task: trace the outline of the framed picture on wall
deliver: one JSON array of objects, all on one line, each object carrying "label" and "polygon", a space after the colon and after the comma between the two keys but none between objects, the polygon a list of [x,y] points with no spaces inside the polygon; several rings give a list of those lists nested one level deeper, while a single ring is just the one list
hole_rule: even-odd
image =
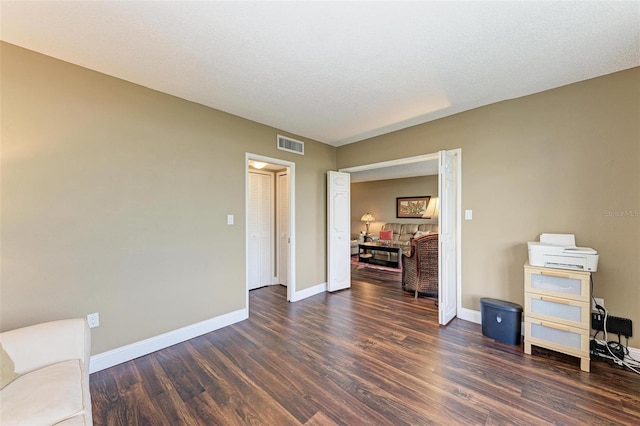
[{"label": "framed picture on wall", "polygon": [[421,218],[425,212],[431,196],[416,196],[414,197],[397,197],[396,210],[396,218]]}]

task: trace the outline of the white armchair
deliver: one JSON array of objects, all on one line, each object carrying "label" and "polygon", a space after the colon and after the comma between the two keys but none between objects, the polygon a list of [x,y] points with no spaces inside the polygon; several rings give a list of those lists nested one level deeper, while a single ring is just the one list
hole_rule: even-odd
[{"label": "white armchair", "polygon": [[45,323],[0,333],[0,365],[1,369],[0,386],[0,424],[4,426],[15,425],[93,425],[89,385],[90,333],[87,322],[83,319],[71,319]]},{"label": "white armchair", "polygon": [[364,241],[364,235],[360,234],[359,234],[357,238],[352,238],[350,242],[351,250],[351,255],[357,255],[359,252],[359,244],[362,244]]}]

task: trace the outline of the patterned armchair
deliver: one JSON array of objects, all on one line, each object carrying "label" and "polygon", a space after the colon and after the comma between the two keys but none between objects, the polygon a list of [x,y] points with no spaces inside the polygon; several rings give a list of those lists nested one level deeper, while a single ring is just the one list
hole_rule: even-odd
[{"label": "patterned armchair", "polygon": [[416,238],[411,241],[411,250],[409,254],[402,254],[402,286],[404,290],[415,291],[415,296],[417,299],[419,293],[423,293],[430,296],[438,295],[438,234],[430,234]]}]

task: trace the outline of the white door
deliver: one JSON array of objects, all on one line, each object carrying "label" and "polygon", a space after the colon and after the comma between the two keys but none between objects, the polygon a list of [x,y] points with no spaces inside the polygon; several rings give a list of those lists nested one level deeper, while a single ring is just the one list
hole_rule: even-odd
[{"label": "white door", "polygon": [[279,279],[279,284],[286,286],[288,285],[288,262],[290,242],[289,227],[289,177],[288,172],[277,172],[277,206],[276,210],[277,218],[277,230],[276,234],[278,239],[277,241],[278,247],[277,251],[278,259],[277,263],[278,271],[277,275]]},{"label": "white door", "polygon": [[350,287],[351,282],[350,259],[350,175],[345,173],[329,171],[327,178],[327,224],[328,228],[327,255],[327,286],[329,293]]},{"label": "white door", "polygon": [[249,234],[248,243],[248,286],[249,290],[272,284],[273,272],[273,249],[274,245],[273,238],[273,203],[274,179],[272,173],[256,171],[249,171],[249,180],[248,230]]},{"label": "white door", "polygon": [[440,199],[439,228],[439,324],[445,325],[457,315],[457,249],[456,245],[457,223],[457,172],[458,162],[455,153],[448,151],[439,151],[439,195]]}]

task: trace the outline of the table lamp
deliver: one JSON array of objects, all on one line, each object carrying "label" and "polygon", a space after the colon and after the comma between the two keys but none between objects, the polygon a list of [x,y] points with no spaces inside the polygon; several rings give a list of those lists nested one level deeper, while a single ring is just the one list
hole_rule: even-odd
[{"label": "table lamp", "polygon": [[375,219],[370,213],[366,213],[361,217],[361,221],[366,222],[366,234],[369,235],[369,232],[370,222],[375,221]]},{"label": "table lamp", "polygon": [[427,219],[432,218],[438,218],[439,212],[439,198],[437,197],[431,197],[428,205],[422,217],[423,218]]}]

